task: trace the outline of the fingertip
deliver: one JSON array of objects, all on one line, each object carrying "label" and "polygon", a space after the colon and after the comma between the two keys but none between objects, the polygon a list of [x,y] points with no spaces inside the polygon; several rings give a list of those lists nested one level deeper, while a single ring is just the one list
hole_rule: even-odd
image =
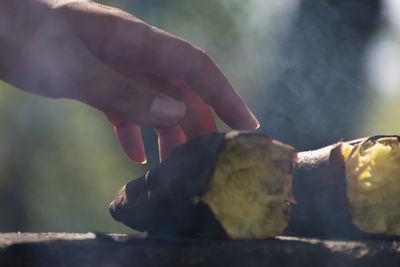
[{"label": "fingertip", "polygon": [[147,160],[145,155],[143,151],[143,155],[141,152],[135,151],[130,150],[127,146],[123,145],[122,146],[124,150],[124,151],[131,161],[138,164],[142,164],[142,165],[147,163]]},{"label": "fingertip", "polygon": [[253,113],[249,110],[250,116],[249,123],[249,127],[250,125],[251,130],[256,130],[260,127],[260,123],[259,122]]},{"label": "fingertip", "polygon": [[244,102],[240,101],[239,103],[226,105],[224,108],[218,107],[214,109],[220,118],[230,127],[235,130],[250,131],[254,131],[260,127],[260,123]]},{"label": "fingertip", "polygon": [[260,124],[254,115],[249,111],[247,114],[242,114],[242,116],[236,116],[233,121],[232,119],[230,122],[225,121],[230,127],[236,130],[249,131],[253,131],[259,128]]},{"label": "fingertip", "polygon": [[147,164],[147,160],[146,157],[143,161],[139,162],[136,163],[143,164],[141,165]]},{"label": "fingertip", "polygon": [[260,126],[259,122],[254,120],[246,121],[243,120],[243,121],[236,123],[235,126],[230,125],[228,124],[232,129],[242,131],[252,131],[257,130]]},{"label": "fingertip", "polygon": [[136,163],[143,164],[147,163],[147,159],[145,154],[144,145],[142,140],[141,131],[139,126],[133,125],[126,123],[120,123],[114,126],[114,130],[119,141],[123,149],[126,154],[132,161]]}]

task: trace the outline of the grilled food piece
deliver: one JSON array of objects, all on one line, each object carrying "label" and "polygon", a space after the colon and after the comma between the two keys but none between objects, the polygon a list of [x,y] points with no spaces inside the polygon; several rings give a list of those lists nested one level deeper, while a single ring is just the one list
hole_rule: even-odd
[{"label": "grilled food piece", "polygon": [[292,214],[288,229],[289,232],[298,235],[314,236],[327,238],[369,238],[368,234],[400,235],[400,180],[400,149],[398,136],[374,136],[346,142],[342,142],[317,150],[298,153],[298,160],[296,164],[294,175],[293,191],[297,204],[292,206]]},{"label": "grilled food piece", "polygon": [[292,172],[295,153],[293,148],[273,140],[265,136],[254,135],[241,135],[228,139],[220,151],[213,175],[210,180],[206,192],[199,198],[210,207],[216,218],[222,225],[229,237],[236,239],[265,238],[281,234],[288,224],[290,216],[290,208],[289,201],[292,197]]},{"label": "grilled food piece", "polygon": [[353,222],[361,231],[374,234],[400,235],[400,152],[399,139],[396,137],[376,137],[369,138],[359,143],[353,144],[344,143],[342,149],[345,162],[348,200]]},{"label": "grilled food piece", "polygon": [[133,181],[124,186],[110,206],[110,212],[115,219],[137,230],[147,231],[151,234],[171,234],[176,235],[209,234],[216,236],[228,236],[235,239],[252,239],[272,237],[282,233],[288,223],[290,212],[289,200],[291,196],[292,173],[296,152],[293,148],[276,141],[264,135],[248,133],[231,132],[227,134],[213,134],[201,137],[188,143],[174,151],[168,159],[158,167],[150,171],[146,176]]},{"label": "grilled food piece", "polygon": [[[115,219],[135,229],[157,235],[206,235],[216,237],[229,237],[235,239],[254,239],[270,237],[281,234],[286,227],[286,233],[305,236],[314,236],[328,238],[365,238],[369,234],[400,235],[400,149],[398,136],[375,136],[347,142],[342,142],[317,150],[297,153],[292,148],[263,135],[233,132],[226,134],[211,134],[191,141],[175,150],[165,162],[148,172],[146,176],[132,181],[122,188],[110,206],[110,212]],[[288,205],[288,200],[293,199],[292,191],[297,203]],[[295,160],[294,174],[292,183],[292,168]]]}]

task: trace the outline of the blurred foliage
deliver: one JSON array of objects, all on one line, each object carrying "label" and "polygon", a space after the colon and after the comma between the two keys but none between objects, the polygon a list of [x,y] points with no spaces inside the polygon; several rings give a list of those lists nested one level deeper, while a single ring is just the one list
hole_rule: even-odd
[{"label": "blurred foliage", "polygon": [[[89,231],[112,232],[132,232],[109,217],[107,209],[109,203],[121,186],[133,178],[138,177],[157,162],[157,139],[151,129],[143,129],[149,163],[143,166],[132,163],[124,154],[109,124],[101,113],[80,103],[69,100],[51,100],[25,93],[0,82],[0,215],[0,231],[61,231],[84,232]],[[262,118],[264,110],[264,97],[268,97],[268,80],[272,79],[284,55],[279,52],[289,31],[288,25],[294,22],[293,15],[288,8],[288,3],[298,1],[271,1],[253,0],[249,1],[229,0],[214,1],[208,0],[135,0],[98,1],[98,2],[122,8],[149,23],[186,39],[207,51],[228,76],[234,86],[249,104],[261,118],[261,132],[265,131]],[[354,122],[357,127],[352,130],[354,137],[372,134],[394,134],[400,131],[398,122],[400,94],[390,98],[380,97],[378,92],[365,99],[359,109],[358,121]],[[339,129],[335,138],[339,139],[349,129]],[[226,130],[230,129],[219,121],[219,129]],[[290,48],[296,49],[296,43],[284,45]],[[280,131],[291,131],[283,127]],[[340,98],[336,104],[340,108]]]},{"label": "blurred foliage", "polygon": [[0,119],[2,127],[0,133],[0,172],[1,212],[6,215],[0,221],[0,230],[43,231],[124,231],[127,229],[115,223],[107,213],[107,206],[121,186],[134,177],[142,175],[146,171],[143,166],[132,164],[123,154],[110,126],[101,113],[89,107],[74,101],[64,100],[50,100],[24,93],[5,84],[1,84],[0,97]]}]

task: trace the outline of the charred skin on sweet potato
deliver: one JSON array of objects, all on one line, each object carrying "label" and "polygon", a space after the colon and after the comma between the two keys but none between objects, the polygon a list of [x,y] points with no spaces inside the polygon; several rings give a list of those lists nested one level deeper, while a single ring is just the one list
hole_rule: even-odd
[{"label": "charred skin on sweet potato", "polygon": [[226,236],[224,231],[207,206],[202,203],[193,203],[193,197],[201,195],[206,189],[209,180],[213,172],[218,153],[225,140],[225,134],[213,133],[193,140],[178,148],[161,164],[150,170],[145,176],[133,180],[124,185],[109,206],[109,210],[112,217],[135,230],[146,231],[151,235],[168,235],[181,236],[204,235],[222,237]]},{"label": "charred skin on sweet potato", "polygon": [[110,205],[110,212],[115,219],[134,229],[146,231],[154,235],[197,235],[228,236],[232,238],[243,239],[265,238],[274,236],[282,233],[289,220],[290,208],[288,201],[291,196],[292,172],[296,151],[291,147],[278,142],[264,135],[248,133],[231,132],[227,134],[211,134],[189,142],[175,150],[165,162],[150,171],[146,176],[132,181],[122,188]]},{"label": "charred skin on sweet potato", "polygon": [[364,235],[354,226],[349,209],[349,205],[346,193],[346,184],[344,159],[341,150],[342,141],[337,143],[317,150],[298,152],[293,181],[293,192],[296,203],[292,205],[292,209],[291,218],[285,234],[325,238],[359,238]]},{"label": "charred skin on sweet potato", "polygon": [[342,151],[345,161],[348,200],[353,222],[362,232],[373,234],[400,235],[400,154],[399,137],[373,137],[356,144],[344,143],[342,146]]}]

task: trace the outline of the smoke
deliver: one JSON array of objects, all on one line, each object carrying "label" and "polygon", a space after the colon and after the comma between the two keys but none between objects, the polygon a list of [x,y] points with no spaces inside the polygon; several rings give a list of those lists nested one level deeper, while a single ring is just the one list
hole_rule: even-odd
[{"label": "smoke", "polygon": [[[353,138],[352,131],[359,114],[362,110],[364,101],[369,97],[363,74],[363,64],[365,51],[370,37],[373,33],[378,12],[377,7],[360,1],[316,1],[310,0],[301,2],[297,12],[292,15],[285,38],[279,40],[279,45],[272,61],[267,63],[270,67],[259,66],[259,75],[255,78],[260,82],[251,103],[261,121],[261,131],[294,146],[299,150],[317,148],[345,138]],[[260,46],[261,54],[267,57],[268,52]],[[273,76],[267,74],[263,76],[262,70],[269,70]],[[287,20],[283,15],[282,20]]]}]

